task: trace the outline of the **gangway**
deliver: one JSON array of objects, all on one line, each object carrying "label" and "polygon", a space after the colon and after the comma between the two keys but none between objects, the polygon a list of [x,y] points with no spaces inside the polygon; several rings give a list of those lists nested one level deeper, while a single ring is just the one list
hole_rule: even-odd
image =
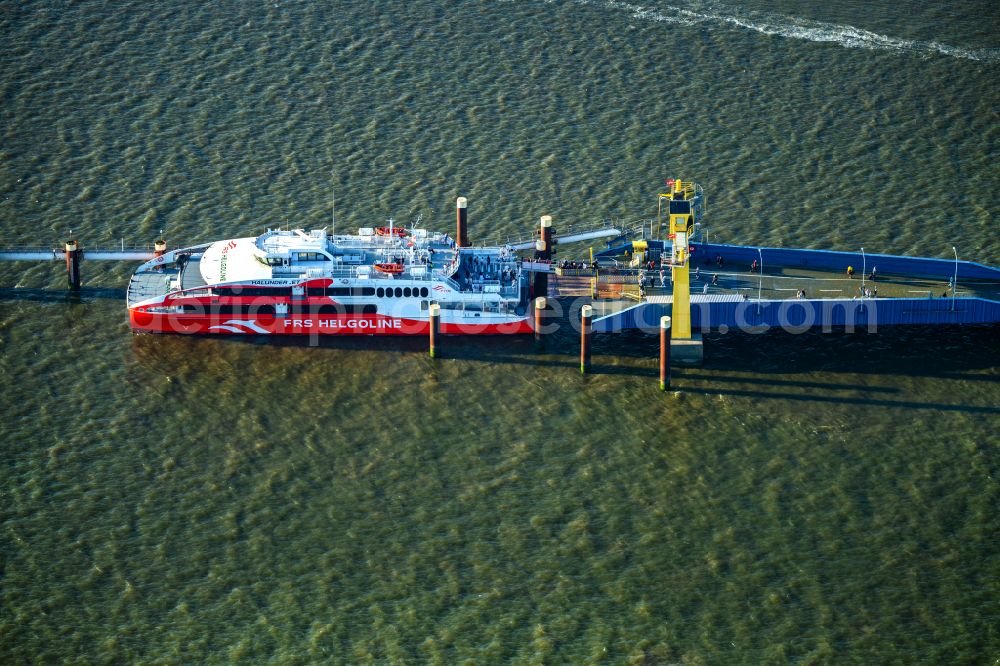
[{"label": "gangway", "polygon": [[[79,249],[80,259],[114,261],[146,261],[155,257],[155,250],[150,248],[129,248],[125,249],[109,248],[99,248]],[[65,259],[66,250],[55,248],[23,247],[16,247],[8,249],[0,250],[0,261],[32,261],[61,260]]]},{"label": "gangway", "polygon": [[[623,233],[620,226],[608,220],[597,223],[582,223],[574,225],[562,230],[559,234],[553,236],[553,244],[565,244],[621,236]],[[484,245],[505,245],[516,251],[535,248],[539,237],[537,232],[529,236],[508,236],[494,237],[485,241]]]},{"label": "gangway", "polygon": [[0,249],[0,261],[65,261],[69,288],[75,290],[80,289],[80,263],[82,259],[108,261],[148,261],[162,256],[166,251],[166,241],[158,240],[151,245],[137,246],[126,246],[123,241],[121,247],[102,248],[98,247],[85,249],[80,246],[77,240],[69,240],[64,244],[64,248],[18,247]]}]

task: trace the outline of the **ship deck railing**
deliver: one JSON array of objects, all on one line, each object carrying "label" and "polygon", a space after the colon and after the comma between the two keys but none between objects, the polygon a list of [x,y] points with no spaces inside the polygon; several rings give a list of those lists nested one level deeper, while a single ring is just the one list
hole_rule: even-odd
[{"label": "ship deck railing", "polygon": [[[690,276],[690,295],[716,295],[735,294],[753,300],[824,299],[907,298],[976,297],[1000,302],[1000,283],[988,280],[970,279],[960,282],[957,289],[947,280],[914,277],[880,276],[874,281],[867,279],[862,281],[858,275],[851,279],[844,274],[793,269],[773,273],[743,272],[708,270]],[[599,294],[611,293],[624,298],[638,298],[638,270],[625,270],[609,275],[602,270],[596,285]],[[645,294],[647,298],[672,293],[673,285],[667,270],[662,283],[658,271],[646,271]],[[718,277],[713,285],[713,277]]]}]

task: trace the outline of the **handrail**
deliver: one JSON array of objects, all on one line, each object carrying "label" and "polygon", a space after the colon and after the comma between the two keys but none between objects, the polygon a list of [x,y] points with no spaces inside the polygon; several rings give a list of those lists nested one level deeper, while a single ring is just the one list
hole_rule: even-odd
[{"label": "handrail", "polygon": [[[553,229],[557,240],[561,236],[567,236],[586,231],[615,228],[632,229],[631,231],[625,231],[622,235],[634,235],[636,230],[641,229],[641,225],[650,223],[651,218],[630,222],[623,222],[617,218],[604,218],[595,222],[579,222],[564,226],[554,225]],[[474,243],[474,246],[481,247],[522,244],[537,238],[538,234],[536,229],[530,236],[525,234],[511,234],[495,235]]]}]

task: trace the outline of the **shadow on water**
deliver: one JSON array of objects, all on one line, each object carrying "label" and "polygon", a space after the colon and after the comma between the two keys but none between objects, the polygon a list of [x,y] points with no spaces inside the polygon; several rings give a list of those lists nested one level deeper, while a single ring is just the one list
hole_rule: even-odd
[{"label": "shadow on water", "polygon": [[683,379],[687,381],[699,381],[729,383],[752,383],[756,385],[762,385],[780,387],[823,390],[859,390],[868,392],[899,393],[898,389],[889,387],[857,386],[823,382],[784,380],[754,377],[699,374],[687,371],[682,374]]},{"label": "shadow on water", "polygon": [[[778,330],[757,335],[738,333],[706,335],[704,372],[727,371],[754,374],[753,381],[798,388],[833,389],[839,385],[822,382],[783,380],[762,380],[759,375],[816,372],[921,376],[1000,383],[1000,376],[963,374],[967,371],[1000,367],[1000,329],[994,325],[921,329],[897,327],[876,332],[826,333],[811,331],[797,335]],[[567,326],[538,342],[530,335],[506,336],[442,336],[440,346],[443,358],[484,363],[578,368],[578,333]],[[210,339],[227,344],[269,346],[279,348],[308,348],[386,353],[427,353],[426,336],[170,336],[148,335],[137,338]],[[601,357],[654,363],[658,353],[658,338],[635,330],[611,334],[595,334],[592,346],[595,374],[644,374],[641,367],[601,364]],[[750,377],[703,374],[690,377],[725,382],[751,381]]]},{"label": "shadow on water", "polygon": [[[850,376],[837,383],[838,376],[864,373],[935,376],[934,369],[948,367],[943,379],[998,381],[998,377],[959,373],[1000,365],[996,350],[984,351],[980,345],[996,334],[990,330],[968,331],[952,332],[963,338],[963,345],[954,340],[946,346],[934,338],[895,337],[891,340],[872,342],[870,334],[859,340],[821,334],[737,340],[735,335],[709,341],[710,357],[704,368],[674,368],[671,391],[692,395],[741,397],[759,399],[907,409],[926,409],[984,415],[1000,415],[1000,407],[954,402],[927,402],[891,398],[904,392],[895,386],[869,386]],[[175,362],[209,352],[201,345],[210,345],[217,350],[259,345],[273,348],[384,354],[427,354],[427,340],[423,337],[326,336],[310,339],[306,337],[269,338],[265,336],[179,336],[143,335],[134,337],[133,349],[138,356],[167,374]],[[456,362],[557,369],[568,374],[579,374],[578,348],[551,338],[539,344],[531,336],[445,337],[440,360],[427,363]],[[590,376],[628,376],[652,386],[659,370],[655,367],[656,345],[652,339],[640,335],[634,340],[629,357],[621,354],[616,343],[594,354]],[[832,381],[780,378],[769,375],[820,372]],[[943,358],[914,367],[912,359],[928,357],[944,346]],[[609,358],[622,359],[621,365],[601,361]],[[321,357],[303,353],[299,361]]]},{"label": "shadow on water", "polygon": [[[684,393],[710,396],[719,395],[734,397],[746,397],[758,399],[787,400],[809,402],[819,402],[870,407],[885,407],[915,409],[927,409],[968,413],[1000,415],[1000,407],[981,406],[961,404],[932,403],[898,400],[888,400],[866,397],[856,398],[808,393],[797,393],[727,389],[729,388],[695,387],[684,385],[673,389]],[[843,390],[856,388],[849,386],[843,386],[836,389]],[[690,378],[685,376],[681,379],[686,380]],[[862,390],[872,390],[867,388]]]},{"label": "shadow on water", "polygon": [[0,301],[26,301],[48,303],[66,303],[71,304],[84,303],[99,299],[119,300],[124,302],[126,297],[126,290],[117,288],[91,287],[83,286],[77,292],[67,289],[13,288],[0,288]]}]

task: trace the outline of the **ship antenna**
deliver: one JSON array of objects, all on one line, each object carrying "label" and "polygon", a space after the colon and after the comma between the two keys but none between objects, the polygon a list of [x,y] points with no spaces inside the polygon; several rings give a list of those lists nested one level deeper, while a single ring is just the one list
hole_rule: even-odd
[{"label": "ship antenna", "polygon": [[332,189],[332,230],[331,235],[335,235],[335,189]]}]

